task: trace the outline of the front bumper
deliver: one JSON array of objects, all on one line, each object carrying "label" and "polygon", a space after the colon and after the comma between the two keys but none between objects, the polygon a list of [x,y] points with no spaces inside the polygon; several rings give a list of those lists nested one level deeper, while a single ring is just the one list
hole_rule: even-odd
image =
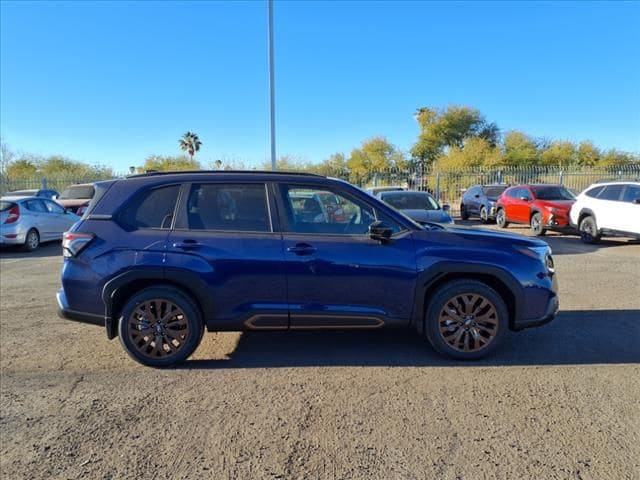
[{"label": "front bumper", "polygon": [[537,305],[544,305],[544,309],[536,309],[537,313],[531,316],[527,316],[524,318],[518,318],[513,325],[513,330],[518,331],[530,328],[538,327],[550,322],[555,318],[559,310],[558,284],[557,275],[555,273],[549,274],[551,281],[550,288],[535,289],[539,291],[537,297],[534,303]]},{"label": "front bumper", "polygon": [[550,322],[555,318],[559,310],[559,300],[557,295],[550,299],[547,305],[545,313],[542,317],[538,318],[522,320],[517,322],[514,326],[514,330],[518,331],[530,328],[538,327]]}]

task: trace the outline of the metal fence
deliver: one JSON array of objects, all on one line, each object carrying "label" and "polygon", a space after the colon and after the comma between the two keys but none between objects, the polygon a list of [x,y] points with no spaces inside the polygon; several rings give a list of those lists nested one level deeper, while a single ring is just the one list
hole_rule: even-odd
[{"label": "metal fence", "polygon": [[358,177],[345,172],[341,177],[363,188],[386,186],[399,186],[413,190],[425,190],[430,192],[443,204],[449,204],[453,213],[458,215],[462,195],[470,187],[480,184],[500,183],[510,185],[529,183],[562,184],[576,194],[597,181],[611,180],[640,179],[640,163],[614,167],[574,167],[570,168],[554,167],[529,167],[462,170],[453,172],[440,171],[394,170],[376,172]]},{"label": "metal fence", "polygon": [[[442,203],[449,204],[454,214],[458,214],[461,197],[465,190],[476,184],[502,183],[511,185],[522,183],[538,183],[561,184],[577,193],[593,183],[604,180],[640,179],[640,163],[614,167],[528,167],[463,170],[452,172],[415,169],[400,170],[394,169],[369,173],[362,175],[355,175],[348,170],[335,175],[363,188],[386,186],[399,186],[413,190],[429,190]],[[0,196],[12,191],[27,189],[50,188],[60,192],[70,185],[77,183],[87,183],[106,179],[93,177],[82,177],[67,175],[44,178],[40,176],[29,178],[12,179],[0,173]],[[116,174],[116,178],[125,177],[126,173]]]}]

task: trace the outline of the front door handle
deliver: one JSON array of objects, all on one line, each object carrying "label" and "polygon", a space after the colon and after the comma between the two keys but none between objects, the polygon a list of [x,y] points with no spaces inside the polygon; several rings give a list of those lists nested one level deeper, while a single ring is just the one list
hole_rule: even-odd
[{"label": "front door handle", "polygon": [[187,239],[182,242],[173,243],[173,247],[187,250],[185,249],[191,249],[200,247],[203,245],[192,239]]},{"label": "front door handle", "polygon": [[288,247],[287,252],[293,253],[297,255],[310,255],[316,252],[317,248],[305,243],[299,243],[294,246]]}]

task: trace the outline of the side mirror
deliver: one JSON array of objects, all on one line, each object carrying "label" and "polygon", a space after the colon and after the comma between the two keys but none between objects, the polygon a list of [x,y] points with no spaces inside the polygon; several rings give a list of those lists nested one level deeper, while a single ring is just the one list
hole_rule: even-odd
[{"label": "side mirror", "polygon": [[369,234],[372,239],[377,240],[383,242],[389,241],[393,233],[393,229],[382,221],[374,221],[369,227]]},{"label": "side mirror", "polygon": [[51,199],[53,200],[57,200],[59,196],[55,194],[53,195],[52,195]]},{"label": "side mirror", "polygon": [[474,198],[478,198],[481,196],[479,194],[475,194],[474,197]]},{"label": "side mirror", "polygon": [[530,201],[530,198],[528,196],[522,196],[521,195],[520,200],[524,201],[528,201],[526,202]]},{"label": "side mirror", "polygon": [[449,212],[450,210],[450,205],[448,204],[443,204],[442,206],[442,210],[446,212]]}]

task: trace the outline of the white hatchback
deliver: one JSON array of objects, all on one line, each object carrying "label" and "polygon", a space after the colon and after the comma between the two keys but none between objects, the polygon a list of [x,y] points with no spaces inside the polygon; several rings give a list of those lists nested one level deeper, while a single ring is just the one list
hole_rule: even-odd
[{"label": "white hatchback", "polygon": [[616,181],[614,182],[604,182],[591,185],[578,196],[570,211],[570,221],[572,226],[580,231],[582,240],[586,243],[597,243],[602,236],[626,236],[640,239],[640,181]]}]

